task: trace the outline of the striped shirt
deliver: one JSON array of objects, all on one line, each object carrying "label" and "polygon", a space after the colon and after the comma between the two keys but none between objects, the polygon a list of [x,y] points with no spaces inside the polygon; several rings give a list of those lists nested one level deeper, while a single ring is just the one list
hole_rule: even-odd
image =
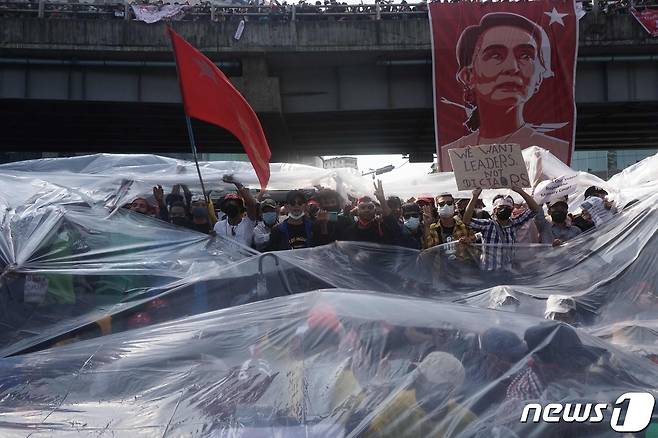
[{"label": "striped shirt", "polygon": [[481,268],[486,271],[499,270],[511,270],[513,251],[512,245],[516,242],[516,233],[517,229],[536,215],[535,211],[528,209],[516,218],[512,218],[508,225],[502,226],[494,219],[471,219],[469,226],[473,231],[480,231],[482,234],[482,239],[485,246],[481,258]]}]

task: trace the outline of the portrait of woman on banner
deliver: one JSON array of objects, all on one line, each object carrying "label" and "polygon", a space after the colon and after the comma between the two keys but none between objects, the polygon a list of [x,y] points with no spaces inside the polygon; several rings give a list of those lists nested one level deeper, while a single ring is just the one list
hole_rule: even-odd
[{"label": "portrait of woman on banner", "polygon": [[571,147],[569,142],[544,134],[563,127],[569,122],[559,121],[553,123],[534,125],[524,119],[524,107],[539,90],[544,80],[554,76],[551,66],[551,44],[547,34],[542,27],[520,15],[509,13],[490,13],[483,16],[478,25],[467,27],[461,34],[457,44],[456,53],[458,66],[456,79],[463,88],[465,119],[464,125],[471,133],[441,147],[441,161],[449,164],[447,150],[480,144],[515,143],[522,147],[539,146],[548,149],[564,162],[568,161]]}]

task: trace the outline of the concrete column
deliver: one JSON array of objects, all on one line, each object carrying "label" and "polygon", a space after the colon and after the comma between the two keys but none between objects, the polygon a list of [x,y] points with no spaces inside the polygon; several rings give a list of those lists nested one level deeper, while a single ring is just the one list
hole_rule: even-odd
[{"label": "concrete column", "polygon": [[291,10],[291,21],[293,21],[293,23],[296,19],[296,6],[297,5],[293,4]]},{"label": "concrete column", "polygon": [[44,18],[45,4],[45,0],[39,0],[38,7],[38,18]]},{"label": "concrete column", "polygon": [[130,20],[131,8],[129,3],[128,0],[126,0],[124,6],[124,19],[125,21],[129,21]]},{"label": "concrete column", "polygon": [[281,113],[281,100],[279,82],[278,77],[268,77],[268,69],[265,57],[261,56],[246,56],[241,59],[242,65],[242,77],[233,77],[230,79],[257,112]]},{"label": "concrete column", "polygon": [[380,3],[378,0],[375,5],[376,16],[376,20],[381,20],[381,8]]}]

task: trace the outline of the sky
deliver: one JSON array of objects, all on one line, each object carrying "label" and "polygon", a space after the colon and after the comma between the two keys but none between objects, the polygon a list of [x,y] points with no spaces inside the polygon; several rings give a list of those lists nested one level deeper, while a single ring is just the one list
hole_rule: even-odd
[{"label": "sky", "polygon": [[[358,163],[359,171],[364,172],[370,169],[377,169],[388,165],[392,165],[399,169],[404,168],[405,171],[411,171],[411,170],[424,173],[429,173],[431,168],[431,163],[408,163],[408,160],[398,153],[397,155],[339,155],[346,157],[356,157]],[[333,158],[337,156],[333,155],[331,156],[323,156],[323,159]]]}]

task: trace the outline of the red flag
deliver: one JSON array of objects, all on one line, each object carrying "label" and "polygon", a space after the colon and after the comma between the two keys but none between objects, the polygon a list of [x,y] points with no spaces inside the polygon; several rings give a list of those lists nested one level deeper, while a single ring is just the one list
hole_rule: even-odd
[{"label": "red flag", "polygon": [[574,0],[543,0],[523,2],[430,2],[430,17],[433,42],[435,121],[438,157],[441,170],[451,170],[447,150],[451,148],[494,143],[517,143],[523,148],[536,145],[547,149],[568,165],[571,161],[576,123],[574,88],[578,33],[578,23]]},{"label": "red flag", "polygon": [[188,116],[225,128],[238,138],[245,150],[253,166],[262,188],[267,186],[270,176],[269,161],[271,157],[271,152],[262,128],[257,116],[248,103],[216,65],[179,35],[168,27],[174,50],[178,71],[178,75],[185,111]]}]

